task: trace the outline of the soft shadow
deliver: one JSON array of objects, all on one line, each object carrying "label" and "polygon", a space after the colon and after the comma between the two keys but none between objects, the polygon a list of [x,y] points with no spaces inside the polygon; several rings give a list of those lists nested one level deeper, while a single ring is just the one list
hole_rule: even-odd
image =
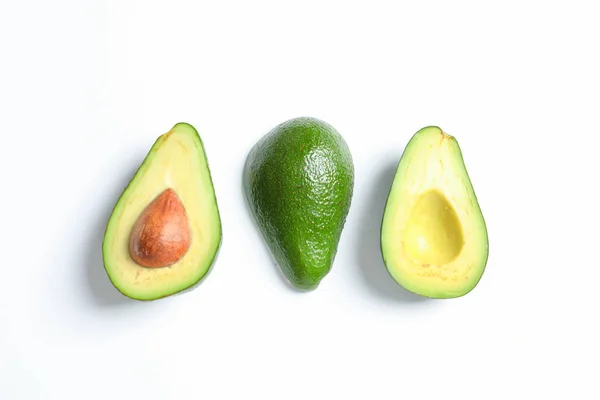
[{"label": "soft shadow", "polygon": [[397,167],[397,162],[386,164],[377,176],[369,191],[370,195],[362,216],[356,249],[362,277],[372,293],[390,301],[417,303],[429,300],[425,297],[419,296],[404,289],[395,282],[387,270],[383,261],[380,244],[380,233],[382,218],[388,195]]},{"label": "soft shadow", "polygon": [[107,198],[106,203],[98,214],[92,229],[89,234],[88,246],[86,262],[86,270],[87,280],[92,293],[93,300],[97,305],[107,307],[124,305],[135,301],[120,293],[112,284],[104,268],[102,253],[102,244],[107,222],[119,197],[134,175],[140,164],[141,160],[137,164],[133,164],[129,170],[127,168],[128,174],[124,174],[121,178],[120,184],[114,186],[114,191]]}]

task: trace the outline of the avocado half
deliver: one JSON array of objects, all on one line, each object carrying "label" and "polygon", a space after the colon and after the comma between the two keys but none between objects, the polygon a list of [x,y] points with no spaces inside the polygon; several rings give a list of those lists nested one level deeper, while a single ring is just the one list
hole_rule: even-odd
[{"label": "avocado half", "polygon": [[409,142],[400,160],[385,207],[381,230],[381,249],[386,268],[396,282],[406,289],[416,294],[432,298],[453,298],[465,295],[475,288],[484,273],[488,257],[489,248],[487,227],[464,162],[462,152],[456,139],[435,126],[428,126],[416,132]]},{"label": "avocado half", "polygon": [[[201,138],[195,128],[186,123],[179,123],[157,139],[132,179],[119,198],[108,221],[102,247],[102,251],[105,270],[113,285],[125,296],[138,300],[154,300],[192,289],[199,284],[209,271],[215,260],[221,244],[222,234],[221,220],[208,162]],[[157,260],[170,257],[167,253],[173,246],[183,248],[181,235],[177,236],[177,224],[185,224],[185,247],[169,265],[143,265],[135,261],[131,251],[133,232],[139,230],[138,239],[146,240],[147,247],[138,246],[141,255],[152,256]],[[153,228],[157,233],[152,244],[149,238]],[[171,246],[151,246],[161,241]],[[152,215],[145,219],[144,213]]]}]

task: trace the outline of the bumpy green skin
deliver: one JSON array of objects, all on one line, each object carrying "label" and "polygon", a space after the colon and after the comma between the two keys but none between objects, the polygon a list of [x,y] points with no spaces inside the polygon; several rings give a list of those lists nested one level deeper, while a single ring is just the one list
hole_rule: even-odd
[{"label": "bumpy green skin", "polygon": [[269,132],[253,147],[247,158],[244,175],[245,195],[261,232],[275,259],[290,283],[300,290],[308,291],[316,289],[322,280],[329,272],[334,260],[341,235],[351,203],[354,183],[354,166],[350,150],[341,135],[330,125],[318,119],[307,117],[301,117],[286,121]]}]

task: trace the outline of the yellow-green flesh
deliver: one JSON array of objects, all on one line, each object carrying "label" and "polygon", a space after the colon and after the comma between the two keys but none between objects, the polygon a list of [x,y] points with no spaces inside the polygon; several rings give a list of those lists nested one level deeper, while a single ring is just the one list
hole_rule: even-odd
[{"label": "yellow-green flesh", "polygon": [[488,255],[488,237],[485,222],[463,161],[461,150],[455,138],[445,133],[439,127],[427,127],[416,133],[408,144],[399,164],[384,212],[381,234],[382,252],[386,266],[393,278],[409,291],[432,298],[451,298],[465,295],[477,285],[484,271]]},{"label": "yellow-green flesh", "polygon": [[[108,222],[103,245],[103,253],[105,268],[112,282],[119,291],[130,297],[141,300],[150,300],[167,296],[191,287],[200,281],[208,271],[215,257],[221,242],[221,223],[215,195],[206,157],[200,138],[194,128],[187,124],[176,124],[173,129],[159,137],[136,174],[119,199]],[[191,244],[186,254],[176,263],[168,267],[160,268],[145,268],[134,262],[130,255],[128,246],[131,231],[136,221],[142,212],[154,198],[167,188],[171,188],[176,192],[185,208],[191,228]]]}]

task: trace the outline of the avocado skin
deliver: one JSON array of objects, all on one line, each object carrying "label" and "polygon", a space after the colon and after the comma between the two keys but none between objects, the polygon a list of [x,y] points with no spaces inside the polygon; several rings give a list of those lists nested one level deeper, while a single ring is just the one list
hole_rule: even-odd
[{"label": "avocado skin", "polygon": [[312,117],[299,117],[287,121],[277,126],[265,135],[251,150],[246,161],[244,175],[244,193],[264,239],[287,280],[297,289],[307,291],[316,289],[324,277],[330,272],[351,203],[354,183],[354,166],[350,150],[341,135],[328,123]]}]

